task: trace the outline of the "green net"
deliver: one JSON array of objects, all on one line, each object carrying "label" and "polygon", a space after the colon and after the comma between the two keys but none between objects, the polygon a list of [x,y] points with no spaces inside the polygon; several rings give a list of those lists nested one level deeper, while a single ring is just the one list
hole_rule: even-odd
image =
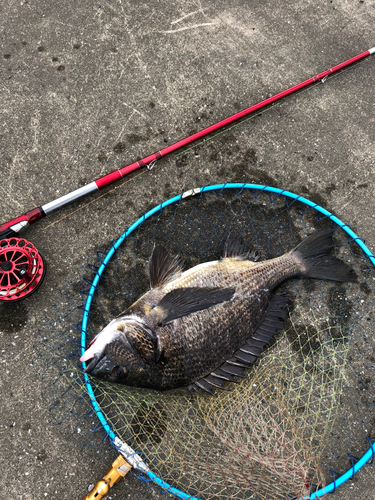
[{"label": "green net", "polygon": [[[186,268],[218,258],[228,234],[244,242],[250,250],[259,250],[261,260],[278,256],[293,248],[316,228],[334,227],[335,254],[355,270],[359,277],[358,283],[341,283],[316,280],[290,280],[279,288],[293,300],[286,327],[264,351],[258,361],[237,384],[228,384],[229,391],[217,391],[217,397],[189,392],[185,389],[163,392],[111,384],[92,377],[90,381],[100,409],[116,436],[133,448],[155,474],[183,492],[202,499],[247,498],[259,499],[298,498],[322,487],[351,466],[351,456],[360,457],[368,449],[373,432],[375,384],[373,327],[375,274],[372,263],[357,244],[328,217],[298,200],[293,201],[284,195],[249,189],[222,189],[184,198],[162,209],[142,222],[124,241],[106,266],[92,300],[87,331],[89,340],[149,288],[147,265],[154,244],[163,244],[170,252],[185,258]],[[83,308],[92,279],[112,244],[89,257],[80,281],[70,283],[62,296],[64,306],[57,308],[53,318],[49,318],[37,351],[37,363],[43,377],[52,415],[82,447],[99,457],[115,453],[91,405],[79,361]]]}]

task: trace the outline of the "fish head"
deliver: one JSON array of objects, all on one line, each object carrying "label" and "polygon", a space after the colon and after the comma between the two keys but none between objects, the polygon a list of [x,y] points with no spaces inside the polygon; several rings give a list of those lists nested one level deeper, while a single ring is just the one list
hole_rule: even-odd
[{"label": "fish head", "polygon": [[81,362],[89,362],[84,371],[93,376],[112,382],[135,386],[149,386],[152,378],[152,365],[155,359],[156,336],[145,324],[131,317],[114,320],[96,336],[80,359]]}]

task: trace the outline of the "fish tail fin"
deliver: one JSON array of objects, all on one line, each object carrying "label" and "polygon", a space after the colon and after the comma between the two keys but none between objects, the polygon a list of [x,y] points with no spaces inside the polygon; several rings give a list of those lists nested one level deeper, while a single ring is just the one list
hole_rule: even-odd
[{"label": "fish tail fin", "polygon": [[304,240],[292,251],[298,258],[301,262],[301,276],[306,277],[339,281],[346,282],[354,282],[358,279],[356,274],[346,263],[330,254],[334,246],[332,236],[334,231],[327,228],[316,231]]}]

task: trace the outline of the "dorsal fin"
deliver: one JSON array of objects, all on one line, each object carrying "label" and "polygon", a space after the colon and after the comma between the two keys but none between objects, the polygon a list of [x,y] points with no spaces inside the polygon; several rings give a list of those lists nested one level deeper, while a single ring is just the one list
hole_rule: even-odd
[{"label": "dorsal fin", "polygon": [[236,382],[235,377],[244,378],[243,370],[250,367],[257,360],[266,344],[268,344],[276,333],[278,329],[282,328],[288,315],[285,309],[291,301],[288,297],[279,294],[272,297],[265,312],[254,331],[246,341],[246,343],[239,349],[224,363],[216,369],[208,376],[199,379],[188,386],[188,390],[194,390],[198,392],[201,388],[212,395],[213,388],[226,389],[223,385],[225,381],[230,382]]},{"label": "dorsal fin", "polygon": [[162,286],[177,278],[183,272],[183,260],[179,257],[172,257],[166,249],[161,244],[154,247],[149,263],[149,271],[151,288],[154,288]]},{"label": "dorsal fin", "polygon": [[259,258],[259,254],[255,251],[248,251],[244,245],[237,239],[233,239],[228,236],[225,242],[223,250],[223,258],[240,258],[238,259],[257,261]]}]

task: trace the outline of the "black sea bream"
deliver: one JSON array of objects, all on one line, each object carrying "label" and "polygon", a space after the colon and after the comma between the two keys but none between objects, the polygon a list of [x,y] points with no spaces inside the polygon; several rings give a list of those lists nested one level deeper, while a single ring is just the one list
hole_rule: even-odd
[{"label": "black sea bream", "polygon": [[293,250],[279,257],[262,262],[255,262],[237,241],[227,241],[222,259],[198,265],[184,272],[180,258],[172,258],[162,246],[155,246],[149,263],[151,289],[97,335],[81,358],[82,362],[90,362],[86,368],[86,373],[111,381],[139,387],[147,387],[161,390],[182,387],[201,389],[211,392],[213,387],[222,388],[225,381],[234,381],[236,376],[241,376],[244,369],[254,362],[287,318],[288,297],[273,293],[280,283],[291,277],[308,277],[341,281],[356,281],[356,274],[345,263],[330,254],[333,246],[331,229],[321,229],[309,236]]}]

